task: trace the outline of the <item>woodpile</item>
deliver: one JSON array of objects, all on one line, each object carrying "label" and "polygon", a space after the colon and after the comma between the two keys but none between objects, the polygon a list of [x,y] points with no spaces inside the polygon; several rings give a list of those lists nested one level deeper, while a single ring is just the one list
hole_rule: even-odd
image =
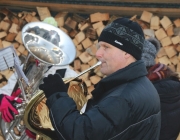
[{"label": "woodpile", "polygon": [[[24,25],[30,22],[41,21],[48,17],[54,17],[58,24],[58,27],[71,37],[76,47],[77,53],[76,58],[70,66],[74,70],[78,73],[83,71],[96,64],[98,60],[96,59],[95,54],[97,50],[97,41],[100,34],[104,27],[108,24],[113,20],[119,17],[118,15],[111,15],[108,13],[101,13],[99,12],[90,14],[87,18],[76,13],[60,12],[53,16],[47,7],[36,7],[37,11],[30,12],[28,11],[24,11],[16,13],[4,8],[0,10],[0,49],[4,48],[12,44],[14,47],[19,57],[25,57],[29,54],[22,42],[21,35],[21,30]],[[161,44],[161,48],[156,58],[156,62],[160,62],[169,66],[174,72],[180,73],[180,43],[180,19],[171,19],[165,15],[163,17],[159,17],[153,13],[147,11],[142,11],[141,17],[134,15],[129,19],[136,21],[140,24],[143,29],[146,38],[150,37],[154,37],[158,39]],[[88,94],[94,89],[94,85],[105,76],[99,71],[99,66],[91,71],[81,76],[88,88]],[[5,72],[1,72],[0,74],[6,73],[5,76],[11,71],[9,69]],[[5,78],[9,79],[9,75]]]},{"label": "woodpile", "polygon": [[167,65],[174,71],[178,73],[180,73],[180,62],[179,64],[180,58],[180,35],[180,20],[179,18],[172,20],[168,17],[164,15],[163,17],[159,17],[147,11],[143,11],[141,16],[140,19],[140,23],[144,30],[146,37],[155,37],[160,41],[161,45],[160,51],[159,51],[157,55],[156,62],[159,62]]}]

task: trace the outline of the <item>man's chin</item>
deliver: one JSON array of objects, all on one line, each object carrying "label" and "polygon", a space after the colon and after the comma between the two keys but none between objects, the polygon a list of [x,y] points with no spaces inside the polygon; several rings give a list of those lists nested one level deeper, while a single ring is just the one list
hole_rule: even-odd
[{"label": "man's chin", "polygon": [[102,74],[107,75],[107,70],[101,67],[100,70]]}]

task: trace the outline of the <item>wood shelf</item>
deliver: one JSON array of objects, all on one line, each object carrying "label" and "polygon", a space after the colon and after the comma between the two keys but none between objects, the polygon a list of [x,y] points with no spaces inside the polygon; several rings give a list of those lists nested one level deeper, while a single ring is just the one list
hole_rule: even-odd
[{"label": "wood shelf", "polygon": [[[148,11],[153,13],[161,17],[165,15],[171,18],[179,18],[180,13],[180,9],[178,8],[164,8],[144,7],[134,7],[114,6],[107,6],[93,5],[89,5],[69,4],[52,3],[46,2],[32,2],[21,0],[1,0],[0,3],[0,8],[4,8],[5,7],[11,10],[28,11],[36,11],[36,7],[48,7],[52,12],[69,11],[67,12],[77,13],[88,14],[98,12],[108,12],[108,13],[117,15],[122,16],[132,16],[135,14],[139,16],[140,16],[143,11]],[[171,0],[171,4],[172,3],[176,3],[174,2],[180,3],[180,1],[178,0]],[[132,1],[135,2],[140,2],[144,0],[135,0],[137,1]],[[170,2],[169,0],[166,0],[162,2],[164,3],[167,2]],[[149,2],[151,1],[149,0],[147,0],[143,2]],[[156,2],[154,1],[156,0],[152,0],[151,2]],[[160,1],[156,1],[158,3],[160,3]],[[115,1],[119,1],[117,0],[112,0]],[[130,0],[126,0],[129,1],[130,3]],[[108,0],[103,0],[106,1]]]},{"label": "wood shelf", "polygon": [[[100,2],[106,2],[110,3],[108,2],[113,3],[113,2],[118,3],[122,2],[131,3],[156,3],[167,4],[165,3],[177,4],[179,3],[180,5],[180,1],[178,0],[162,0],[164,1],[160,0],[109,0],[111,1],[107,0],[86,0],[86,2],[97,2],[97,3]],[[5,0],[8,1],[22,1],[27,2],[27,1],[42,2],[49,2],[47,1],[51,2],[56,1],[54,2],[58,1],[58,3],[64,2],[63,1],[68,3],[69,2],[85,2],[84,0],[61,0],[61,2],[60,2],[57,0]]]}]

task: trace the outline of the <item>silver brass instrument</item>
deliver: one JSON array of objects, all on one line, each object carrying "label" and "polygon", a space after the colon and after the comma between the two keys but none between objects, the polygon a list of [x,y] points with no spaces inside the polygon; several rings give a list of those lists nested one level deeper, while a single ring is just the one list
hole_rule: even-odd
[{"label": "silver brass instrument", "polygon": [[[28,62],[31,55],[32,56],[36,59],[36,60],[40,62],[40,67],[44,68],[46,71],[48,66],[53,66],[57,65],[58,66],[67,65],[71,63],[75,58],[76,54],[76,49],[71,39],[68,35],[58,28],[43,22],[33,22],[24,26],[22,30],[22,40],[25,46],[29,53],[29,55],[26,61],[24,66],[24,70],[27,69]],[[42,80],[44,72],[42,68],[41,72],[42,71],[41,77],[40,77],[35,87],[33,83],[31,86],[27,86],[26,88],[26,92],[34,95],[27,105],[24,114],[24,123],[27,128],[33,132],[42,136],[46,139],[50,139],[44,134],[50,134],[49,138],[50,137],[54,137],[54,133],[48,130],[50,130],[50,129],[45,127],[45,130],[43,127],[41,121],[40,116],[38,116],[38,112],[37,109],[41,109],[41,107],[45,107],[45,111],[43,113],[44,116],[48,118],[48,119],[49,120],[44,123],[46,126],[47,122],[50,126],[50,128],[53,129],[50,122],[48,115],[48,110],[45,105],[45,97],[42,91],[38,89],[39,83],[40,85],[40,80]],[[34,88],[34,90],[31,89]]]},{"label": "silver brass instrument", "polygon": [[[48,69],[49,66],[63,66],[72,63],[76,56],[76,49],[72,40],[68,35],[58,28],[43,22],[32,22],[25,25],[22,30],[22,40],[24,45],[29,53],[24,63],[23,70],[29,80],[30,84],[28,86],[24,83],[19,83],[23,86],[20,87],[25,91],[27,98],[19,108],[20,109],[17,110],[21,112],[19,116],[16,116],[16,119],[10,124],[5,123],[1,123],[1,125],[7,125],[8,131],[11,132],[14,127],[17,126],[20,133],[23,132],[25,127],[40,136],[40,139],[50,140],[51,139],[56,140],[55,134],[56,135],[51,124],[48,114],[48,109],[45,104],[46,99],[43,91],[38,89],[39,85],[42,81],[44,74]],[[87,91],[86,86],[83,81],[77,83],[75,79],[76,79],[83,74],[100,65],[102,63],[99,62],[93,66],[85,71],[74,77],[66,79],[63,79],[65,83],[69,83],[68,95],[74,99],[77,105],[77,108],[80,110],[87,100],[84,95]],[[7,139],[12,140],[21,140],[19,139],[25,140],[20,136],[17,137],[9,135]],[[72,90],[74,87],[79,90],[77,93]],[[39,63],[37,67],[37,62]]]}]

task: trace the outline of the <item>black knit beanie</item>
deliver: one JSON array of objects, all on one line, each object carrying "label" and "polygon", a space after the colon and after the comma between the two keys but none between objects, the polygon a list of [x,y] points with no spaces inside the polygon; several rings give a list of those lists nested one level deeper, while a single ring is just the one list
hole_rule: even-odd
[{"label": "black knit beanie", "polygon": [[136,22],[134,22],[130,20],[127,18],[118,18],[104,28],[98,40],[98,42],[101,41],[106,42],[126,52],[130,54],[136,59],[138,60],[141,59],[141,56],[145,38],[144,39],[144,34],[142,29],[140,25]]}]

